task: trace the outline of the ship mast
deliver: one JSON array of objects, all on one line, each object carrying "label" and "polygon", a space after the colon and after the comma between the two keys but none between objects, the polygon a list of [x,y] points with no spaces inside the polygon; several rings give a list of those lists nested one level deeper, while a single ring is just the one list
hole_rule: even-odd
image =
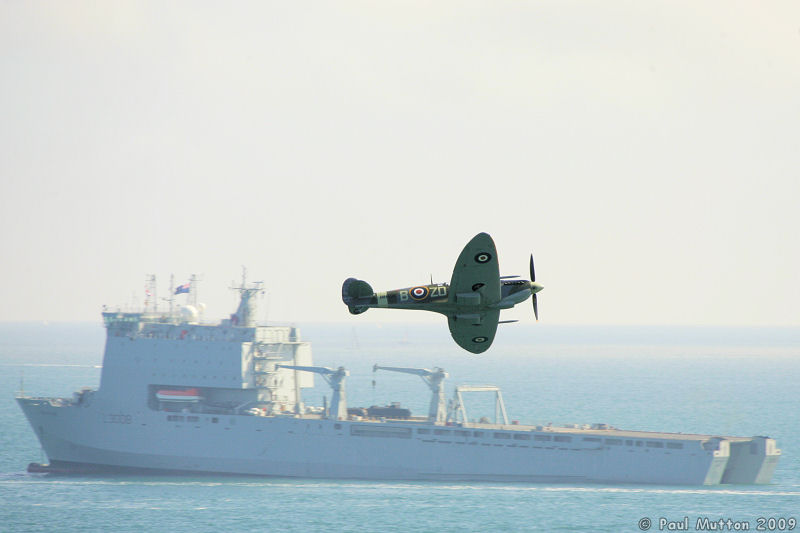
[{"label": "ship mast", "polygon": [[145,293],[145,302],[144,309],[145,313],[157,314],[158,308],[157,288],[156,275],[152,274],[146,278]]},{"label": "ship mast", "polygon": [[198,294],[197,283],[201,280],[193,273],[190,278],[190,288],[188,298],[188,304],[197,307],[197,292]]},{"label": "ship mast", "polygon": [[242,270],[242,281],[240,286],[231,286],[231,290],[237,290],[240,294],[240,302],[235,314],[231,316],[234,325],[245,327],[252,327],[256,325],[256,302],[254,296],[263,292],[263,281],[251,282],[249,287],[246,278],[246,269],[243,265]]},{"label": "ship mast", "polygon": [[170,274],[169,294],[169,298],[167,299],[169,303],[169,314],[170,320],[172,320],[174,311],[174,303],[175,299],[174,294],[175,289],[174,278],[174,274]]}]

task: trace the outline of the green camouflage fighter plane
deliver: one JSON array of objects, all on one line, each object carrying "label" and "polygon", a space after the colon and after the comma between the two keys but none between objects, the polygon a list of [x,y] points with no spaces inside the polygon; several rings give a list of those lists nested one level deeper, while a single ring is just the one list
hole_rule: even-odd
[{"label": "green camouflage fighter plane", "polygon": [[465,246],[455,265],[450,284],[444,283],[417,286],[375,293],[367,282],[353,278],[346,279],[342,288],[342,298],[352,314],[360,314],[371,308],[388,308],[432,311],[446,315],[452,337],[459,346],[473,353],[481,353],[487,350],[492,343],[499,323],[516,322],[516,320],[499,321],[500,310],[509,309],[532,296],[534,313],[538,321],[537,293],[544,287],[535,281],[533,254],[530,259],[530,281],[521,279],[516,276],[500,276],[495,244],[487,233],[479,233]]}]

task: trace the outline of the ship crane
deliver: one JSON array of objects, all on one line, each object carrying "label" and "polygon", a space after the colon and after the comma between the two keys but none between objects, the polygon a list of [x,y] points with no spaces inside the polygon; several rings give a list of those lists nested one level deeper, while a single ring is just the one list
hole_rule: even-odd
[{"label": "ship crane", "polygon": [[444,379],[449,376],[442,368],[436,367],[432,370],[426,369],[395,367],[386,367],[375,364],[372,371],[384,370],[411,374],[418,375],[428,386],[432,392],[429,409],[429,422],[436,424],[444,424],[446,419],[446,403],[443,384]]},{"label": "ship crane", "polygon": [[283,368],[316,373],[321,375],[331,387],[333,391],[328,417],[337,420],[346,420],[347,417],[345,378],[350,374],[345,368],[340,366],[337,370],[327,367],[286,365],[277,364],[276,368]]}]

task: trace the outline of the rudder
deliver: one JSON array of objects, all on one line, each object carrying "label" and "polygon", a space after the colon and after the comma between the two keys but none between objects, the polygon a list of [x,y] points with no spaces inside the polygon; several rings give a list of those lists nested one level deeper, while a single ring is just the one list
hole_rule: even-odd
[{"label": "rudder", "polygon": [[351,314],[359,314],[365,312],[369,307],[365,305],[358,305],[358,300],[371,297],[374,293],[373,289],[367,282],[353,278],[349,278],[344,281],[342,288],[342,300],[348,307]]}]

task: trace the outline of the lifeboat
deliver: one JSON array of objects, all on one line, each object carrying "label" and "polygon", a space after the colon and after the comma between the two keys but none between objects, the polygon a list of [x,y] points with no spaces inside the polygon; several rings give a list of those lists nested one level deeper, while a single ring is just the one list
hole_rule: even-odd
[{"label": "lifeboat", "polygon": [[176,390],[166,389],[158,390],[156,394],[156,398],[162,401],[185,402],[196,402],[202,400],[199,389],[195,388],[188,389]]}]

